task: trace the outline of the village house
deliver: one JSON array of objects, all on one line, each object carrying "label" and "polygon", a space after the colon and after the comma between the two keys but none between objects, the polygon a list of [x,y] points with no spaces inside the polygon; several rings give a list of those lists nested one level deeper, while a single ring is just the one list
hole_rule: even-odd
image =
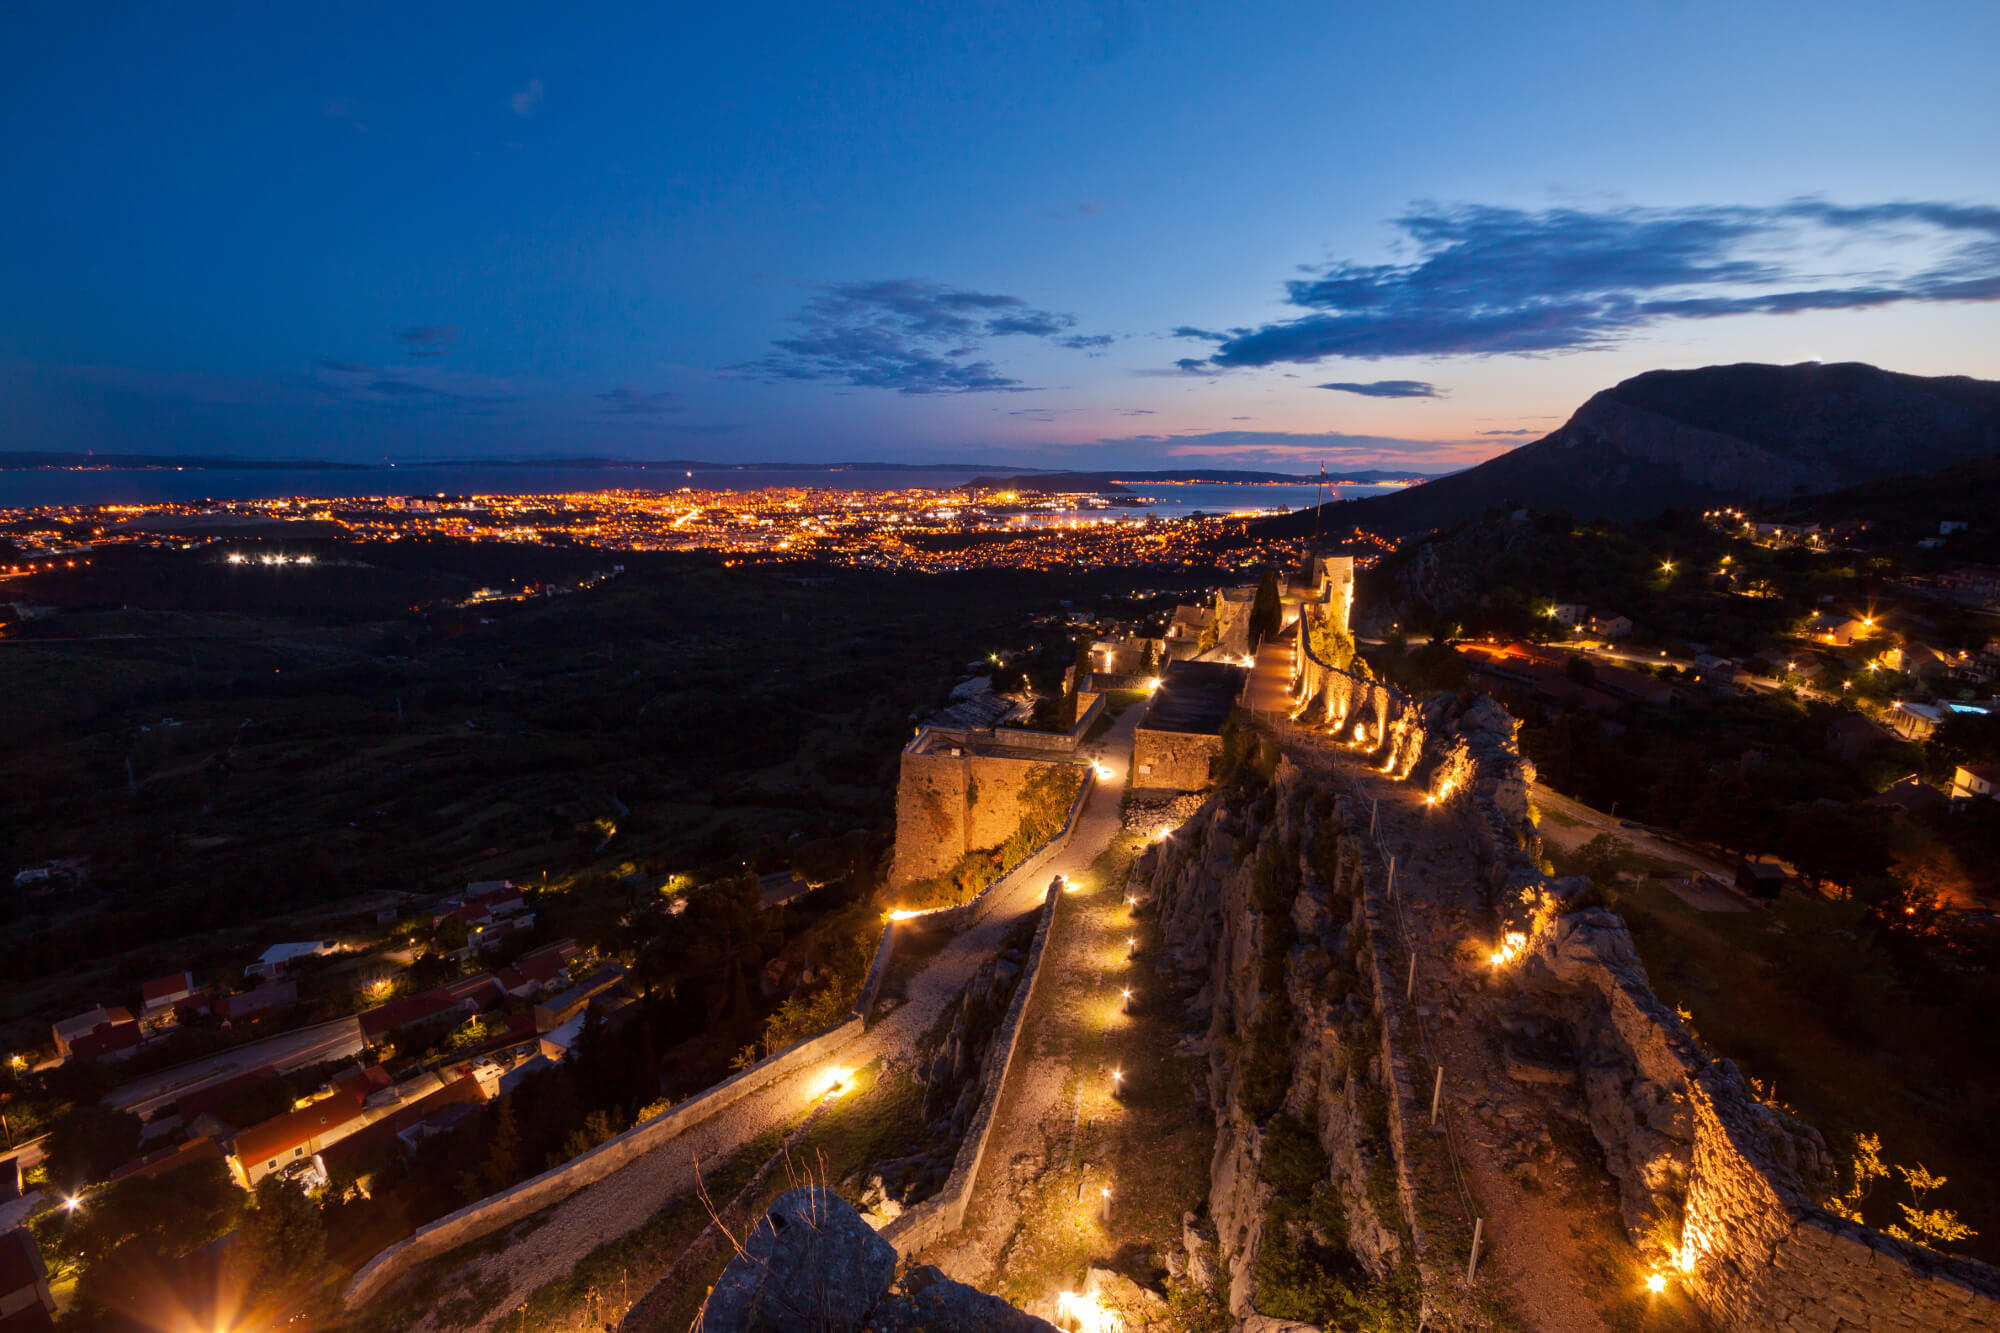
[{"label": "village house", "polygon": [[299,958],[331,953],[334,947],[329,943],[320,941],[307,941],[273,945],[244,969],[245,977],[266,977],[278,975],[291,962]]},{"label": "village house", "polygon": [[2000,799],[2000,762],[1970,766],[1957,766],[1954,771],[1951,796],[1955,800],[1990,799]]},{"label": "village house", "polygon": [[98,1006],[82,1014],[53,1024],[51,1029],[57,1051],[61,1057],[91,1060],[107,1058],[121,1058],[136,1049],[140,1040],[140,1029],[132,1014],[126,1008]]},{"label": "village house", "polygon": [[1584,624],[1588,613],[1588,608],[1582,604],[1558,602],[1552,605],[1549,612],[1551,618],[1574,630]]},{"label": "village house", "polygon": [[1591,632],[1603,638],[1612,639],[1627,637],[1632,633],[1634,627],[1632,621],[1624,615],[1607,612],[1594,612],[1590,614],[1588,623]]},{"label": "village house", "polygon": [[184,971],[144,983],[141,989],[142,1013],[151,1014],[164,1007],[169,1007],[193,995],[194,989],[191,973]]},{"label": "village house", "polygon": [[0,1235],[0,1333],[39,1333],[54,1327],[55,1302],[51,1291],[48,1272],[34,1241],[26,1228],[17,1228]]}]

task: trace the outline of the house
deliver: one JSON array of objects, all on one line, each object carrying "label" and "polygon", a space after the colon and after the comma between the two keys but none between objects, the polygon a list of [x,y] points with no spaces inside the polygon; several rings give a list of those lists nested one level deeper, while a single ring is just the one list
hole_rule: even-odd
[{"label": "house", "polygon": [[211,1135],[201,1135],[146,1155],[113,1170],[108,1178],[113,1183],[130,1178],[157,1178],[202,1161],[223,1159],[221,1147]]},{"label": "house", "polygon": [[98,1006],[85,1013],[52,1025],[52,1033],[57,1051],[64,1058],[98,1059],[128,1054],[138,1046],[140,1037],[139,1026],[126,1008]]},{"label": "house", "polygon": [[559,994],[537,1004],[533,1010],[537,1032],[549,1033],[583,1011],[591,999],[618,984],[626,974],[624,966],[615,963],[608,965]]},{"label": "house", "polygon": [[361,1102],[349,1095],[337,1095],[314,1101],[239,1132],[229,1143],[230,1168],[239,1185],[248,1191],[268,1174],[302,1162],[356,1130],[365,1110]]},{"label": "house", "polygon": [[503,989],[514,999],[527,999],[553,988],[567,984],[567,967],[580,951],[574,940],[565,939],[549,945],[542,946],[523,955],[510,966],[501,968],[496,975]]},{"label": "house", "polygon": [[399,998],[361,1014],[359,1019],[364,1039],[372,1044],[398,1029],[446,1016],[469,1017],[503,1001],[506,994],[496,976],[490,972],[482,972],[415,995]]},{"label": "house", "polygon": [[2000,799],[2000,763],[1955,767],[1951,795],[1953,800],[1990,799]]},{"label": "house", "polygon": [[1804,636],[1826,644],[1837,646],[1849,646],[1858,640],[1872,636],[1877,631],[1873,617],[1859,618],[1824,611],[1816,616],[1808,624]]},{"label": "house", "polygon": [[28,1333],[53,1329],[55,1306],[47,1270],[27,1228],[17,1228],[0,1235],[0,1333]]},{"label": "house", "polygon": [[1944,711],[1940,706],[1899,699],[1884,718],[1892,729],[1908,740],[1923,740],[1935,732],[1943,717]]},{"label": "house", "polygon": [[80,856],[55,860],[18,871],[13,880],[14,887],[19,890],[30,892],[31,896],[40,897],[56,891],[74,889],[86,883],[89,878],[89,858]]},{"label": "house", "polygon": [[1880,746],[1894,742],[1896,738],[1887,730],[1863,714],[1850,712],[1841,715],[1826,728],[1824,744],[1826,752],[1833,757],[1850,761],[1860,759]]},{"label": "house", "polygon": [[2000,611],[2000,569],[1977,566],[1964,566],[1939,573],[1937,583],[1949,598],[1960,603],[1989,610]]},{"label": "house", "polygon": [[1754,898],[1775,899],[1785,886],[1797,887],[1798,877],[1796,869],[1773,856],[1758,856],[1743,859],[1737,866],[1736,883],[1738,890]]},{"label": "house", "polygon": [[191,973],[185,971],[144,983],[141,989],[142,1014],[152,1014],[156,1011],[190,997],[194,991]]},{"label": "house", "polygon": [[275,944],[245,968],[245,977],[257,977],[274,976],[280,972],[290,963],[299,958],[329,953],[334,949],[330,943],[318,941]]},{"label": "house", "polygon": [[1633,629],[1633,622],[1627,617],[1619,614],[1608,613],[1592,613],[1589,618],[1589,627],[1592,632],[1602,637],[1613,639],[1629,636]]},{"label": "house", "polygon": [[439,1079],[434,1087],[415,1089],[416,1095],[402,1099],[387,1111],[322,1151],[321,1157],[330,1172],[360,1175],[393,1151],[409,1151],[415,1143],[432,1132],[441,1132],[442,1123],[476,1111],[492,1094],[491,1086],[470,1072],[462,1077]]},{"label": "house", "polygon": [[1950,667],[1942,654],[1922,643],[1911,642],[1892,646],[1881,654],[1881,663],[1889,669],[1921,679],[1931,679],[1945,674]]},{"label": "house", "polygon": [[54,1023],[51,1029],[55,1047],[59,1056],[68,1057],[71,1039],[91,1033],[100,1025],[110,1022],[109,1011],[100,1005],[79,1015]]},{"label": "house", "polygon": [[1946,805],[1946,798],[1934,788],[1922,782],[1914,773],[1895,783],[1867,801],[1868,805],[1888,809],[1899,816]]},{"label": "house", "polygon": [[1588,609],[1584,604],[1564,603],[1555,603],[1550,609],[1550,617],[1572,629],[1578,628],[1584,624],[1587,616]]}]

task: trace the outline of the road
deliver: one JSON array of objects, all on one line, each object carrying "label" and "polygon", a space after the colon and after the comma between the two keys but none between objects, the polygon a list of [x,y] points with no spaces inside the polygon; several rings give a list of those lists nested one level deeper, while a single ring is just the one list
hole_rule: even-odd
[{"label": "road", "polygon": [[[1620,821],[1537,783],[1531,789],[1531,800],[1546,815],[1553,811],[1560,819],[1543,821],[1542,837],[1568,849],[1579,846],[1601,833],[1610,835],[1642,855],[1683,867],[1695,875],[1705,876],[1725,886],[1734,883],[1735,868],[1650,828],[1630,821]],[[1747,902],[1731,890],[1696,886],[1684,889],[1670,885],[1671,891],[1700,910],[1747,911]],[[1564,819],[1576,827],[1572,836],[1564,836],[1560,825]]]},{"label": "road", "polygon": [[249,1043],[209,1057],[150,1075],[117,1088],[103,1099],[105,1104],[133,1111],[143,1118],[187,1092],[217,1083],[262,1065],[271,1065],[283,1071],[359,1053],[365,1046],[358,1019],[350,1017]]},{"label": "road", "polygon": [[[911,1059],[919,1041],[1020,917],[1040,907],[1052,876],[1081,879],[1118,833],[1133,732],[1146,710],[1135,705],[1119,718],[1101,740],[1098,759],[1111,772],[1096,784],[1067,848],[1040,874],[1007,890],[978,922],[956,936],[907,985],[907,1001],[816,1068],[772,1083],[546,1211],[543,1224],[498,1252],[477,1255],[445,1278],[449,1289],[500,1284],[505,1291],[471,1329],[493,1328],[544,1284],[566,1274],[591,1251],[640,1227],[667,1201],[696,1187],[695,1163],[715,1165],[769,1129],[785,1124],[811,1107],[841,1071],[860,1068],[878,1059],[891,1063]],[[435,1333],[439,1328],[433,1311],[414,1327],[413,1333]]]}]

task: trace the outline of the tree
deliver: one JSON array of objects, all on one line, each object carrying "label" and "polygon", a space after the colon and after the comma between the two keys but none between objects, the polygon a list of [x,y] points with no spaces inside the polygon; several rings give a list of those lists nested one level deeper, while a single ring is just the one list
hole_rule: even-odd
[{"label": "tree", "polygon": [[1164,665],[1163,642],[1159,640],[1147,639],[1141,669],[1141,675],[1156,676],[1161,675]]},{"label": "tree", "polygon": [[107,1177],[112,1170],[136,1156],[142,1130],[140,1119],[130,1112],[94,1104],[77,1105],[52,1128],[46,1147],[49,1181],[66,1193],[74,1194],[93,1183]]},{"label": "tree", "polygon": [[253,1286],[263,1296],[273,1296],[282,1293],[300,1296],[313,1281],[325,1255],[325,1230],[320,1211],[297,1183],[275,1173],[260,1180],[253,1193],[254,1207],[245,1219],[240,1232],[254,1266]]},{"label": "tree", "polygon": [[1266,569],[1260,579],[1254,599],[1248,624],[1249,644],[1253,653],[1263,639],[1275,637],[1282,628],[1282,602],[1276,571]]}]

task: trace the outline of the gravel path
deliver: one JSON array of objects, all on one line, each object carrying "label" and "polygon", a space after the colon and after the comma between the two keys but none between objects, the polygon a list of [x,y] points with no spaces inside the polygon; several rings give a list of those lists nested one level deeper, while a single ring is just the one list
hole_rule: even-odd
[{"label": "gravel path", "polygon": [[[878,1058],[903,1059],[998,946],[1018,917],[1039,907],[1049,880],[1041,875],[1006,892],[976,924],[955,938],[907,984],[907,1002],[831,1056],[824,1067],[776,1081],[551,1208],[546,1223],[502,1251],[477,1257],[453,1272],[447,1288],[504,1280],[505,1292],[471,1328],[482,1333],[500,1322],[540,1286],[568,1272],[591,1251],[640,1227],[670,1199],[695,1187],[695,1162],[719,1162],[761,1134],[809,1111],[834,1067],[859,1068]],[[1111,770],[1091,794],[1076,832],[1045,875],[1081,876],[1117,833],[1133,733],[1145,709],[1133,706],[1103,737],[1098,760]],[[415,1333],[440,1333],[434,1310],[413,1326]]]},{"label": "gravel path", "polygon": [[1453,970],[1449,957],[1483,917],[1477,898],[1484,875],[1467,843],[1423,800],[1423,792],[1343,757],[1341,763],[1368,795],[1378,798],[1382,840],[1397,858],[1396,883],[1419,959],[1417,1000],[1429,1031],[1432,1055],[1443,1067],[1462,1160],[1484,1222],[1481,1271],[1498,1270],[1512,1287],[1510,1308],[1526,1327],[1539,1333],[1609,1333],[1596,1308],[1602,1280],[1581,1237],[1589,1228],[1600,1182],[1591,1163],[1566,1173],[1560,1184],[1543,1192],[1526,1191],[1504,1168],[1500,1145],[1511,1140],[1519,1125],[1541,1123],[1552,1113],[1510,1081],[1496,1060],[1476,982]]}]

